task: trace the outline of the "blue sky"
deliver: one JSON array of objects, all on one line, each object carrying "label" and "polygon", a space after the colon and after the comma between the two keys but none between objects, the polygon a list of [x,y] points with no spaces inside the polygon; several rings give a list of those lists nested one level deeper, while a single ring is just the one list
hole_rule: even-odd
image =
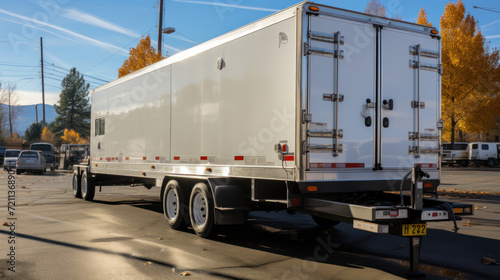
[{"label": "blue sky", "polygon": [[[40,54],[40,36],[44,40],[45,80],[46,103],[53,104],[57,102],[62,78],[68,73],[68,68],[75,67],[84,75],[93,88],[117,78],[117,71],[127,57],[129,49],[136,46],[142,36],[150,34],[156,49],[157,39],[158,11],[158,0],[87,0],[83,1],[71,0],[24,0],[12,1],[2,0],[0,7],[0,81],[4,84],[16,84],[19,95],[19,104],[30,104],[41,103]],[[296,0],[164,0],[164,27],[170,26],[176,28],[176,33],[164,35],[163,48],[171,55],[218,36],[300,2]],[[448,1],[432,0],[381,0],[390,16],[397,13],[406,21],[415,22],[420,8],[424,7],[433,26],[439,26],[439,20]],[[491,12],[472,8],[475,6],[500,9],[500,2],[493,0],[464,0],[467,11],[476,18],[491,47],[500,47],[500,13]],[[362,12],[369,0],[334,1],[318,0],[314,2]]]}]

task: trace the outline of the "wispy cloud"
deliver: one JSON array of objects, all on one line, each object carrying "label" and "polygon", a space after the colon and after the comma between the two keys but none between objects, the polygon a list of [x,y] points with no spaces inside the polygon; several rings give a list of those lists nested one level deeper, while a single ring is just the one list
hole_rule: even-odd
[{"label": "wispy cloud", "polygon": [[492,22],[481,26],[481,28],[486,28],[499,22],[500,22],[500,18],[499,20],[496,20]]},{"label": "wispy cloud", "polygon": [[175,34],[169,34],[168,37],[170,37],[180,40],[194,44],[196,44],[198,43],[194,41],[183,35],[177,34],[173,33]]},{"label": "wispy cloud", "polygon": [[202,1],[186,0],[175,0],[173,1],[177,2],[206,5],[218,6],[234,8],[241,9],[250,10],[263,11],[272,12],[276,12],[280,10],[274,9],[257,7],[247,6],[235,4],[222,3],[218,2],[206,2]]},{"label": "wispy cloud", "polygon": [[500,38],[500,35],[492,35],[488,36],[485,36],[486,39],[495,39]]},{"label": "wispy cloud", "polygon": [[135,38],[141,35],[132,30],[123,27],[102,19],[96,17],[76,9],[65,9],[63,16],[71,20],[73,20],[87,24],[99,27],[105,29],[116,32]]},{"label": "wispy cloud", "polygon": [[[167,44],[163,43],[162,47],[166,47],[176,52],[180,52],[183,51],[179,49]],[[151,44],[152,46],[156,46],[158,45],[158,41],[154,40],[151,40]]]},{"label": "wispy cloud", "polygon": [[106,50],[111,51],[120,51],[127,55],[128,55],[128,51],[122,50],[117,46],[97,40],[83,35],[69,30],[62,27],[51,24],[34,19],[29,18],[21,15],[4,10],[0,8],[0,13],[7,15],[27,21],[36,24],[35,27],[38,29],[43,30],[37,25],[40,25],[54,29],[65,33],[70,35],[74,37],[85,41],[91,44]]},{"label": "wispy cloud", "polygon": [[[35,104],[40,103],[42,102],[41,93],[40,91],[32,91],[20,90],[16,90],[17,95],[18,93],[19,98],[18,105],[31,105]],[[45,103],[48,104],[52,105],[56,104],[59,99],[59,93],[55,92],[47,91],[45,91]],[[39,109],[40,111],[40,106]]]}]

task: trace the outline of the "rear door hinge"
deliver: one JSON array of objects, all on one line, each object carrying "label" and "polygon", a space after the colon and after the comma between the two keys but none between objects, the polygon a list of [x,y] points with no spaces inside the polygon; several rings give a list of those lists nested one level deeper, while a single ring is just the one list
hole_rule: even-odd
[{"label": "rear door hinge", "polygon": [[324,93],[323,96],[323,100],[326,101],[330,101],[337,102],[335,101],[342,102],[344,101],[344,95],[342,94],[328,94]]}]

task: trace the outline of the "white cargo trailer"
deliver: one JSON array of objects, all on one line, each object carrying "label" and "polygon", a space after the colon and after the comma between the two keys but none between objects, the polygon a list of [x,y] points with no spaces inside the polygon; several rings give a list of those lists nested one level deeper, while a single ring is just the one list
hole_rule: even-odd
[{"label": "white cargo trailer", "polygon": [[[190,224],[199,236],[208,237],[217,225],[243,223],[247,211],[269,207],[309,213],[321,226],[331,226],[341,221],[353,223],[356,228],[411,237],[411,272],[417,271],[420,237],[425,234],[426,222],[455,219],[452,207],[463,214],[472,214],[472,205],[453,204],[422,198],[424,190],[435,191],[440,181],[440,89],[441,83],[440,38],[435,28],[304,2],[182,52],[98,88],[92,93],[92,122],[91,155],[89,165],[75,166],[73,185],[75,196],[90,200],[94,198],[95,186],[141,184],[147,187],[160,186],[165,216],[170,226],[176,230]],[[411,191],[411,196],[403,196],[402,189]]]}]

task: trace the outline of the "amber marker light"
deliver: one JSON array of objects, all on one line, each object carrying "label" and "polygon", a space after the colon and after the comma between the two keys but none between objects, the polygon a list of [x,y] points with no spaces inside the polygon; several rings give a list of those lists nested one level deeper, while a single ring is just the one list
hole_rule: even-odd
[{"label": "amber marker light", "polygon": [[316,186],[308,186],[307,185],[306,190],[310,192],[314,192],[318,190],[318,187]]},{"label": "amber marker light", "polygon": [[153,165],[151,165],[151,169],[155,169],[155,166]]},{"label": "amber marker light", "polygon": [[433,34],[438,34],[439,33],[438,30],[434,30],[436,29],[429,31]]},{"label": "amber marker light", "polygon": [[308,9],[311,11],[318,12],[320,9],[318,7],[314,6],[310,6]]},{"label": "amber marker light", "polygon": [[212,169],[208,167],[207,166],[206,171],[211,172],[212,172]]}]

